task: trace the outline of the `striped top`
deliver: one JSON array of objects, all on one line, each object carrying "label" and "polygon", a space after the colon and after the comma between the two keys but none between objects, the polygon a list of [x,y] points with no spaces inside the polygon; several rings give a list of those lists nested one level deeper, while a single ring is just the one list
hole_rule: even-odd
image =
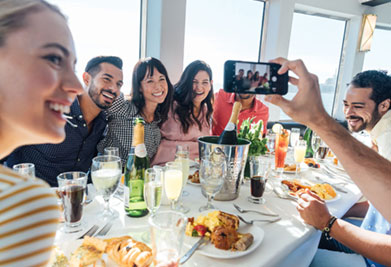
[{"label": "striped top", "polygon": [[46,265],[50,257],[56,232],[59,215],[59,209],[56,198],[53,192],[44,181],[21,176],[9,169],[0,165],[0,266],[42,266]]}]

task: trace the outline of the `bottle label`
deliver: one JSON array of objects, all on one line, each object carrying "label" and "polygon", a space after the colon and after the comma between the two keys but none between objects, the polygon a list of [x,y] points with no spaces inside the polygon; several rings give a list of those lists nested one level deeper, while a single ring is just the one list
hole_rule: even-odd
[{"label": "bottle label", "polygon": [[125,208],[129,208],[129,201],[130,191],[129,187],[125,185],[124,188],[124,204]]},{"label": "bottle label", "polygon": [[234,131],[235,129],[235,124],[231,122],[228,122],[228,123],[225,128],[225,131]]},{"label": "bottle label", "polygon": [[138,144],[135,148],[135,155],[140,158],[144,158],[147,156],[147,152],[146,149],[145,144]]}]

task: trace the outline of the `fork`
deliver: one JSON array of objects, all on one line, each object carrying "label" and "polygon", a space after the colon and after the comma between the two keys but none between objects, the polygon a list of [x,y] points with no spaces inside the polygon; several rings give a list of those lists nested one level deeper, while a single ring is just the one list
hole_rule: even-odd
[{"label": "fork", "polygon": [[238,214],[238,218],[246,224],[251,224],[251,225],[255,222],[264,222],[273,223],[278,221],[282,219],[279,217],[275,219],[271,220],[263,219],[245,220],[244,218],[239,215]]},{"label": "fork", "polygon": [[78,238],[79,239],[81,239],[85,237],[86,236],[93,236],[93,235],[99,228],[99,226],[97,225],[93,225],[88,231]]},{"label": "fork", "polygon": [[113,224],[113,221],[108,221],[110,222],[107,222],[105,226],[96,234],[93,236],[103,236],[107,234],[111,228]]},{"label": "fork", "polygon": [[247,210],[243,209],[234,203],[233,202],[233,206],[241,213],[252,212],[267,216],[276,217],[280,216],[277,214],[273,214],[260,211],[256,210]]}]

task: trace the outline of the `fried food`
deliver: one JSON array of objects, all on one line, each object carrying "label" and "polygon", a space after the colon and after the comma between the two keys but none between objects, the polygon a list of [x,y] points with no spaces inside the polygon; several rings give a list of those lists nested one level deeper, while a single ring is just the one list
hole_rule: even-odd
[{"label": "fried food", "polygon": [[102,256],[105,251],[106,245],[104,241],[96,238],[86,236],[83,241],[82,245],[79,247],[72,253],[70,261],[70,266],[73,267],[79,267],[88,266],[92,264],[94,264],[98,261],[101,261]]},{"label": "fried food", "polygon": [[239,240],[237,231],[233,228],[230,228],[222,226],[216,226],[212,232],[211,237],[211,241],[214,245],[216,248],[220,249],[227,250],[231,249],[238,240]]},{"label": "fried food", "polygon": [[131,266],[142,267],[149,266],[152,262],[152,251],[146,244],[137,241],[133,239],[129,236],[121,236],[123,237],[113,238],[105,240],[106,244],[106,252],[111,259],[121,266]]},{"label": "fried food", "polygon": [[252,234],[250,233],[245,233],[247,234],[243,234],[239,240],[234,244],[233,248],[234,250],[243,251],[247,250],[248,246],[249,248],[253,242],[254,238]]},{"label": "fried food", "polygon": [[282,180],[281,183],[287,185],[290,191],[293,191],[291,192],[295,193],[301,189],[311,189],[311,187],[310,186],[306,186],[300,183],[299,181],[295,180],[291,181],[287,180]]},{"label": "fried food", "polygon": [[192,183],[200,183],[199,172],[199,170],[196,170],[193,175],[189,175],[188,178]]},{"label": "fried food", "polygon": [[328,200],[332,199],[336,197],[336,193],[332,186],[328,184],[315,184],[315,185],[311,187],[311,191],[315,192],[320,198],[324,200]]},{"label": "fried food", "polygon": [[284,171],[296,171],[296,164],[290,164],[292,165],[286,164],[284,166]]}]

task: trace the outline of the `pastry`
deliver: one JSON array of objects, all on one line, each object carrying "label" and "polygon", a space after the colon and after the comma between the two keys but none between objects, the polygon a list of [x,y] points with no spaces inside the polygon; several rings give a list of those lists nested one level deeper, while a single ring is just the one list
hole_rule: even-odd
[{"label": "pastry", "polygon": [[221,226],[217,226],[212,232],[211,237],[211,241],[214,245],[216,248],[220,249],[227,250],[231,249],[238,239],[238,235],[237,231],[233,228],[230,228]]},{"label": "pastry", "polygon": [[98,261],[101,261],[101,256],[102,256],[104,252],[106,247],[106,243],[103,241],[99,239],[91,237],[86,236],[83,241],[82,245],[76,249],[76,251],[72,253],[70,261],[70,266],[73,267],[79,267],[88,266],[92,264],[94,264]]}]

